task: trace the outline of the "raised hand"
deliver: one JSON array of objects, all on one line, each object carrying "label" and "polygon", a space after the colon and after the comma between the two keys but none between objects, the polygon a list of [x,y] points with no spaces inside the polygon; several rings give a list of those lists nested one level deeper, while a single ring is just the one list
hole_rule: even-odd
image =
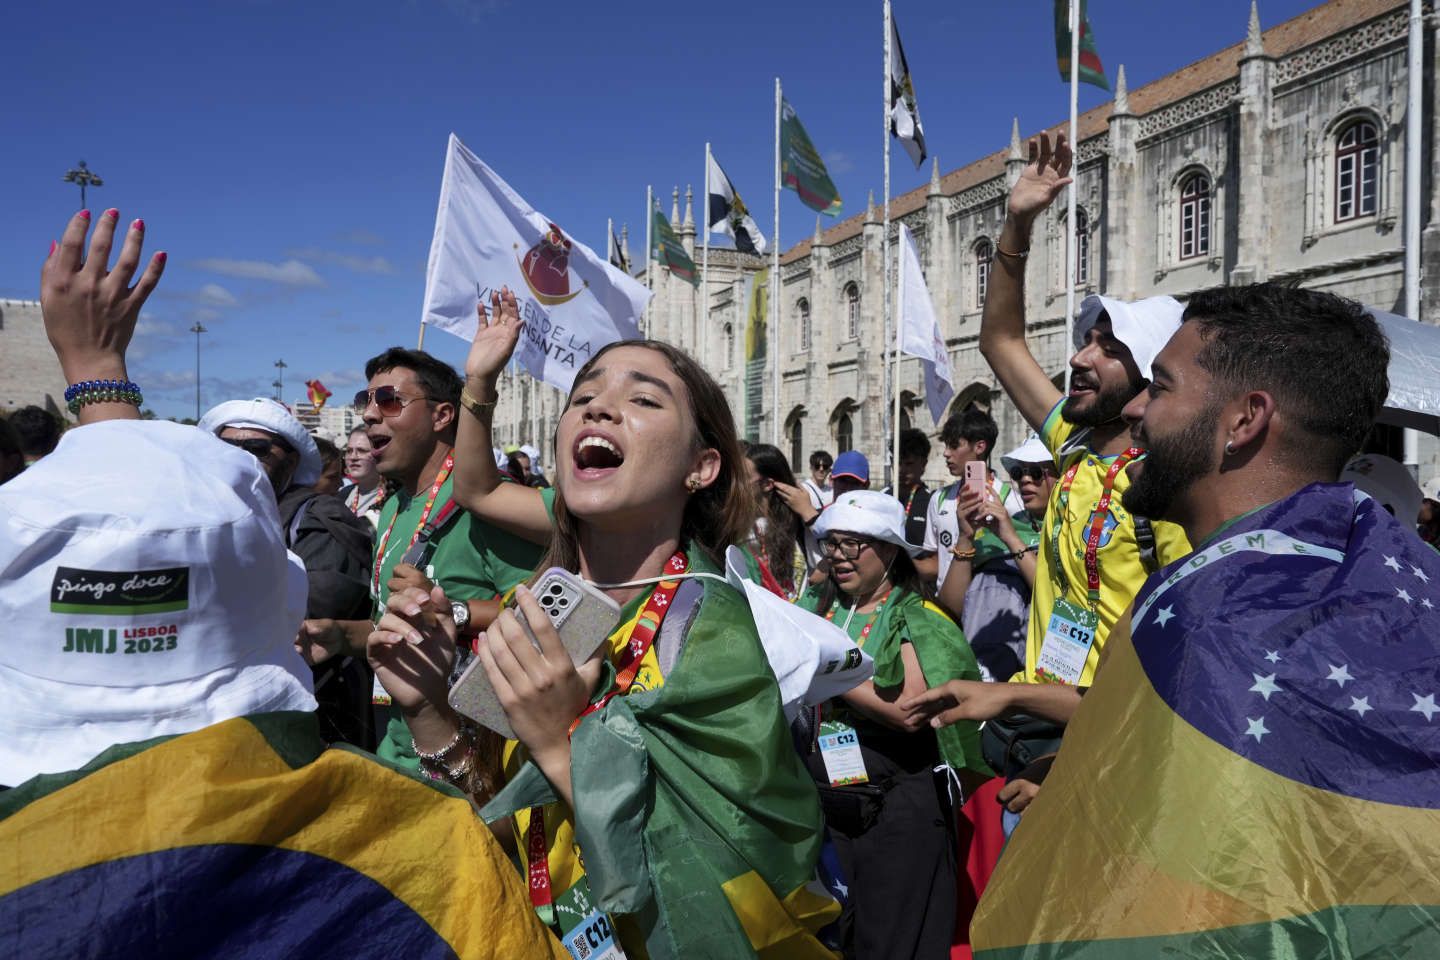
[{"label": "raised hand", "polygon": [[108,265],[120,212],[113,209],[105,211],[94,225],[87,257],[84,242],[92,221],[88,210],[73,215],[58,245],[53,245],[41,273],[41,302],[46,332],[69,383],[93,379],[127,379],[124,354],[133,335],[142,305],[159,282],[167,256],[162,252],[154,254],[134,288],[129,285],[140,263],[145,228],[142,220],[134,220],[126,233],[120,254],[112,270]]},{"label": "raised hand", "polygon": [[1010,684],[956,679],[952,680],[912,697],[902,698],[898,705],[901,709],[911,713],[928,715],[930,725],[937,729],[961,721],[984,721],[1000,715],[1012,707]]},{"label": "raised hand", "polygon": [[367,641],[367,660],[388,694],[407,717],[428,709],[448,714],[447,696],[450,676],[456,657],[455,627],[443,589],[437,586],[428,592],[412,587],[389,595],[385,612]]},{"label": "raised hand", "polygon": [[485,387],[493,389],[501,372],[515,350],[523,325],[514,293],[506,286],[498,292],[492,292],[489,310],[483,302],[476,303],[479,326],[466,359],[465,370],[467,379],[479,380]]},{"label": "raised hand", "polygon": [[1008,215],[1019,225],[1028,227],[1039,214],[1048,208],[1064,187],[1072,182],[1070,175],[1073,161],[1073,153],[1063,134],[1057,134],[1053,148],[1047,134],[1042,133],[1029,142],[1029,161],[1011,191],[1007,208]]}]

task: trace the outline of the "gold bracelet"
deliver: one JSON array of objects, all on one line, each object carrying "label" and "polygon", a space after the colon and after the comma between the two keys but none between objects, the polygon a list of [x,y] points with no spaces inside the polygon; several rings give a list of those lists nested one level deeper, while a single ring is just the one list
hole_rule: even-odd
[{"label": "gold bracelet", "polygon": [[498,395],[495,400],[481,401],[471,394],[462,386],[460,401],[462,407],[478,418],[482,417],[482,411],[486,409],[493,409],[498,401]]},{"label": "gold bracelet", "polygon": [[952,558],[959,560],[973,560],[976,555],[977,551],[973,549],[962,554],[957,548],[951,547]]}]

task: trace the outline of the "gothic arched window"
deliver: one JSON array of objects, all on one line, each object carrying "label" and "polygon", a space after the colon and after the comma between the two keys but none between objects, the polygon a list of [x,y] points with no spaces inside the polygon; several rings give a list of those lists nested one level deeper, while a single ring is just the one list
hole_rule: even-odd
[{"label": "gothic arched window", "polygon": [[1180,240],[1179,257],[1183,259],[1206,256],[1210,250],[1210,231],[1211,185],[1210,178],[1204,173],[1197,172],[1186,177],[1180,185]]},{"label": "gothic arched window", "polygon": [[1335,157],[1335,219],[1336,223],[1376,214],[1377,204],[1379,156],[1379,140],[1376,125],[1365,118],[1351,123],[1342,129],[1337,137]]}]

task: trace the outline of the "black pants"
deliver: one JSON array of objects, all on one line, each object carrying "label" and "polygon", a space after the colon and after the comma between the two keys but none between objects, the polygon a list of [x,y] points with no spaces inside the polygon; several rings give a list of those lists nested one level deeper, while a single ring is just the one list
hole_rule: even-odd
[{"label": "black pants", "polygon": [[[846,956],[850,960],[948,960],[956,919],[958,872],[954,811],[949,803],[943,775],[934,774],[928,765],[909,771],[878,752],[865,748],[862,734],[862,750],[872,783],[889,783],[878,815],[868,827],[850,834],[834,825],[830,831],[849,890],[849,902],[841,919]],[[824,776],[822,764],[816,774]]]}]

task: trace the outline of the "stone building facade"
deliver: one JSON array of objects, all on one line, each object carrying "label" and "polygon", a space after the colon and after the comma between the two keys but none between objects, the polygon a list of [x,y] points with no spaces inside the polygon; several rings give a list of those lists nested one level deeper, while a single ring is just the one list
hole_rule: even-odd
[{"label": "stone building facade", "polygon": [[[1262,33],[1254,8],[1243,41],[1142,87],[1128,91],[1121,66],[1113,101],[1079,116],[1077,296],[1099,291],[1128,300],[1163,293],[1181,298],[1215,284],[1278,280],[1332,292],[1402,314],[1408,11],[1400,0],[1333,0]],[[779,398],[767,370],[758,440],[778,440],[798,466],[812,449],[856,449],[883,461],[882,222],[873,198],[867,210],[789,249],[782,255],[781,322]],[[1028,429],[1002,394],[976,346],[985,286],[1008,191],[1024,165],[1018,119],[1009,146],[942,176],[937,159],[928,186],[891,199],[892,240],[899,221],[913,232],[950,351],[957,410],[972,402],[988,406],[1001,426],[1000,449],[1020,443]],[[658,266],[650,271],[655,295],[645,319],[647,335],[681,345],[697,356],[724,386],[738,417],[743,404],[746,278],[766,265],[758,258],[712,249],[708,284],[702,293]],[[1059,201],[1036,226],[1027,276],[1027,320],[1032,350],[1059,382],[1070,351],[1065,343],[1064,203]],[[1427,15],[1423,62],[1422,321],[1440,321],[1440,175],[1436,119],[1437,21]],[[535,441],[546,448],[563,398],[551,388],[522,377],[505,383],[496,422],[499,442]],[[937,432],[924,405],[920,363],[908,358],[901,365],[902,423]],[[696,247],[692,200],[687,190],[682,217],[677,189],[670,215],[688,250]],[[1440,474],[1440,440],[1421,434],[1417,464],[1421,480]],[[1371,446],[1400,458],[1400,432],[1380,427]],[[929,464],[933,479],[944,474],[938,455]],[[701,296],[709,297],[709,320],[704,321]]]},{"label": "stone building facade", "polygon": [[40,406],[57,415],[64,415],[64,394],[67,384],[45,332],[39,301],[0,300],[0,415],[28,405]]}]

